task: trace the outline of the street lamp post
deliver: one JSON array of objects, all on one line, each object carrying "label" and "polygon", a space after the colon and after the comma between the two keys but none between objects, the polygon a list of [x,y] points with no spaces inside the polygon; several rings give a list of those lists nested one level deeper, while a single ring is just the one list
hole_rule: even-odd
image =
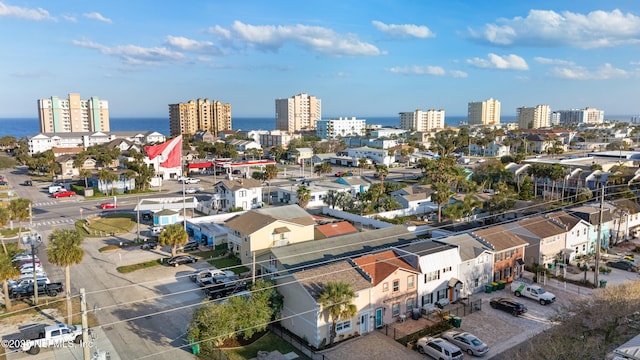
[{"label": "street lamp post", "polygon": [[37,275],[36,266],[35,253],[35,249],[37,242],[37,238],[32,234],[30,234],[22,237],[22,242],[24,246],[30,245],[31,249],[32,261],[33,270],[34,290],[34,305],[38,305],[38,288]]}]

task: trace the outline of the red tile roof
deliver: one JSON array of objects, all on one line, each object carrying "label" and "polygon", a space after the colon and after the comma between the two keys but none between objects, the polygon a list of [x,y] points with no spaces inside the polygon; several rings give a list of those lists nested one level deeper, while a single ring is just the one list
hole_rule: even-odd
[{"label": "red tile roof", "polygon": [[358,231],[352,224],[347,221],[343,221],[339,222],[336,222],[323,225],[316,225],[315,230],[319,232],[326,238],[353,233],[357,233]]},{"label": "red tile roof", "polygon": [[398,269],[402,269],[414,272],[419,271],[400,258],[392,251],[388,250],[383,252],[360,257],[353,260],[356,265],[357,265],[371,277],[374,286],[385,280]]}]

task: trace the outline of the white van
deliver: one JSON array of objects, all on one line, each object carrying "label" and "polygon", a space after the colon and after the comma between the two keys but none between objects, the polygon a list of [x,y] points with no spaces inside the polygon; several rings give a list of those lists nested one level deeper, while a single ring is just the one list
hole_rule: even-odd
[{"label": "white van", "polygon": [[65,189],[63,186],[59,185],[50,185],[48,188],[48,192],[51,194],[53,194]]}]

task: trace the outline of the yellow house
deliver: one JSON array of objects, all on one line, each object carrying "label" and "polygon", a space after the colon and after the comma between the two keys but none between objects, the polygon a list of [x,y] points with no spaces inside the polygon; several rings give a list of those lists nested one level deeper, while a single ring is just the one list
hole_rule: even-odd
[{"label": "yellow house", "polygon": [[253,253],[260,250],[306,241],[314,240],[314,227],[316,223],[313,217],[296,204],[285,206],[252,210],[227,220],[224,225],[228,228],[228,248],[237,255],[243,265],[250,265],[253,260]]},{"label": "yellow house", "polygon": [[317,267],[276,278],[278,290],[283,297],[283,305],[280,324],[287,329],[301,338],[306,339],[311,347],[320,348],[329,344],[333,320],[317,301],[325,286],[329,282],[343,282],[350,285],[356,296],[353,302],[357,309],[356,315],[348,319],[336,319],[336,334],[334,342],[338,342],[356,335],[374,331],[373,315],[370,306],[370,294],[371,284],[359,270],[346,259],[332,264]]}]

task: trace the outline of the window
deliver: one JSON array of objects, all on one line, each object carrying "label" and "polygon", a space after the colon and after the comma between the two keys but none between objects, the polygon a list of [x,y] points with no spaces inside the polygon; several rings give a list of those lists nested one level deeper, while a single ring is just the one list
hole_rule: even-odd
[{"label": "window", "polygon": [[414,277],[415,276],[411,275],[409,277],[408,275],[407,282],[407,287],[409,288],[413,288],[414,286]]},{"label": "window", "polygon": [[426,275],[425,273],[425,283],[431,281],[440,279],[440,271],[438,270],[436,271],[427,273]]},{"label": "window", "polygon": [[400,281],[398,280],[394,280],[393,283],[393,292],[396,292],[400,290],[399,287]]},{"label": "window", "polygon": [[241,197],[245,197],[246,195],[246,190],[243,190],[239,192],[239,196]]},{"label": "window", "polygon": [[383,284],[383,291],[387,291],[389,290],[388,283],[386,282],[384,283]]},{"label": "window", "polygon": [[351,328],[351,320],[346,320],[348,321],[338,322],[336,325],[336,333],[340,333],[342,332],[349,331]]},{"label": "window", "polygon": [[480,280],[481,279],[477,278],[475,279],[474,280],[474,288],[477,288],[479,285]]},{"label": "window", "polygon": [[439,300],[447,297],[447,289],[437,290],[437,300]]},{"label": "window", "polygon": [[406,307],[407,311],[408,311],[414,308],[415,299],[413,298],[411,298],[406,301]]},{"label": "window", "polygon": [[398,303],[394,303],[392,306],[392,316],[395,317],[400,315],[400,304]]}]

